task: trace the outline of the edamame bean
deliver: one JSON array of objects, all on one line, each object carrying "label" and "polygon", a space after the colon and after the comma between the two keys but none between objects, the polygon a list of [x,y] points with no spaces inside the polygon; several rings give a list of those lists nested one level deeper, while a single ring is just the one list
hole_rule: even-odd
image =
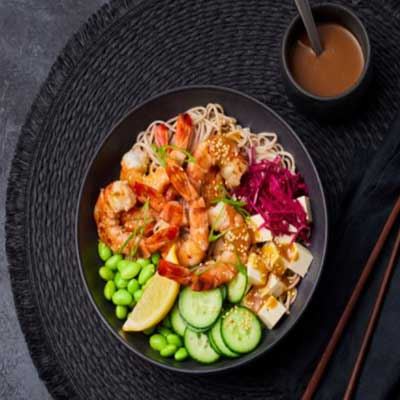
[{"label": "edamame bean", "polygon": [[151,279],[149,279],[145,284],[141,286],[141,289],[144,291],[147,287],[151,281]]},{"label": "edamame bean", "polygon": [[140,271],[141,267],[140,266],[137,262],[130,261],[129,260],[121,271],[120,270],[122,278],[125,279],[129,280],[137,276]]},{"label": "edamame bean", "polygon": [[119,289],[113,294],[112,299],[112,300],[115,305],[128,306],[132,301],[132,295],[125,289]]},{"label": "edamame bean", "polygon": [[99,274],[102,279],[106,281],[109,281],[113,279],[114,277],[114,272],[108,267],[104,266],[99,269]]},{"label": "edamame bean", "polygon": [[160,351],[160,355],[163,357],[168,357],[172,356],[176,352],[177,348],[175,345],[171,344],[167,344],[167,346],[166,346]]},{"label": "edamame bean", "polygon": [[147,266],[143,267],[143,268],[139,275],[138,280],[139,284],[143,285],[154,275],[155,271],[155,266],[152,264],[148,264]]},{"label": "edamame bean", "polygon": [[160,351],[165,347],[167,346],[167,342],[165,338],[165,337],[160,334],[155,334],[151,336],[149,340],[150,347],[154,349],[155,350]]},{"label": "edamame bean", "polygon": [[131,262],[130,260],[122,259],[117,263],[117,268],[120,272]]},{"label": "edamame bean", "polygon": [[162,325],[168,328],[172,328],[171,319],[170,321],[170,317],[168,314],[167,318],[166,316],[162,323]]},{"label": "edamame bean", "polygon": [[172,334],[172,331],[169,329],[162,326],[160,327],[158,327],[158,329],[159,333],[166,337],[171,334]]},{"label": "edamame bean", "polygon": [[134,300],[137,302],[139,301],[143,294],[143,290],[139,289],[140,290],[136,290],[133,295]]},{"label": "edamame bean", "polygon": [[155,264],[153,265],[157,266],[160,259],[160,255],[159,253],[155,253],[151,256],[151,260],[152,264]]},{"label": "edamame bean", "polygon": [[132,279],[128,282],[127,289],[131,294],[133,294],[140,288],[140,286],[137,280],[136,279]]},{"label": "edamame bean", "polygon": [[117,304],[115,311],[115,313],[117,318],[122,320],[126,318],[127,316],[127,311],[128,311],[126,306],[118,305]]},{"label": "edamame bean", "polygon": [[150,264],[150,260],[148,259],[140,258],[139,260],[138,258],[136,262],[139,263],[139,264],[142,268]]},{"label": "edamame bean", "polygon": [[98,252],[99,256],[103,261],[107,261],[112,255],[112,251],[111,250],[106,244],[101,241],[99,241],[98,246]]},{"label": "edamame bean", "polygon": [[114,282],[115,281],[108,281],[104,287],[103,293],[105,298],[110,301],[112,300],[112,297],[116,290],[116,286]]},{"label": "edamame bean", "polygon": [[182,345],[182,341],[178,335],[174,334],[170,334],[166,337],[168,344],[172,344],[178,347],[181,347]]},{"label": "edamame bean", "polygon": [[120,289],[124,289],[127,287],[128,283],[128,281],[122,278],[121,274],[119,271],[115,274],[114,281],[115,283],[117,288]]},{"label": "edamame bean", "polygon": [[154,330],[155,332],[155,327],[151,327],[151,328],[146,329],[142,332],[146,335],[150,335],[153,334]]},{"label": "edamame bean", "polygon": [[188,356],[188,353],[186,349],[187,348],[181,347],[175,353],[174,357],[176,361],[181,361],[185,360]]},{"label": "edamame bean", "polygon": [[113,270],[117,269],[117,266],[118,262],[122,260],[122,256],[119,254],[115,254],[109,258],[106,262],[105,265],[111,269]]}]

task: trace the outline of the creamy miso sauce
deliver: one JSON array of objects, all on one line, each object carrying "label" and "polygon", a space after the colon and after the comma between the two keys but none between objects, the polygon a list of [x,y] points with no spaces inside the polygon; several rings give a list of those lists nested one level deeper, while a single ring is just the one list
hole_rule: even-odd
[{"label": "creamy miso sauce", "polygon": [[364,57],[360,44],[352,33],[342,26],[334,23],[324,23],[317,26],[318,30],[324,50],[319,56],[315,54],[310,45],[307,35],[304,31],[295,42],[290,52],[289,59],[289,67],[293,77],[301,87],[312,94],[323,97],[338,96],[350,88],[357,82],[361,75],[364,67]]}]

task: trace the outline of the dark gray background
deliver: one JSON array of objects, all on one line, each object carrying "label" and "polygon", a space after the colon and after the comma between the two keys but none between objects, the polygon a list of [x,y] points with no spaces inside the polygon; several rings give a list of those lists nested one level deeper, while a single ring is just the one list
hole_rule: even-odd
[{"label": "dark gray background", "polygon": [[106,2],[105,0],[0,0],[0,224],[1,228],[0,235],[0,400],[45,400],[51,398],[44,385],[40,380],[31,360],[16,315],[6,262],[4,228],[7,178],[21,126],[33,100],[54,61],[68,39],[93,12]]}]

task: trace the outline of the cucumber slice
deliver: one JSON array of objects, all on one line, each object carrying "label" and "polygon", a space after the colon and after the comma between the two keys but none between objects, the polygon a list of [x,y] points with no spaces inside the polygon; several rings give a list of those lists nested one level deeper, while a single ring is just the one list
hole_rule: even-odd
[{"label": "cucumber slice", "polygon": [[195,327],[187,323],[187,321],[185,321],[186,324],[188,328],[190,328],[192,331],[197,332],[205,332],[209,330],[210,328],[211,327],[199,328]]},{"label": "cucumber slice", "polygon": [[227,290],[226,285],[222,285],[221,287],[220,285],[220,288],[223,300],[225,300],[227,295]]},{"label": "cucumber slice", "polygon": [[172,310],[170,318],[172,327],[174,331],[178,334],[183,337],[186,329],[188,327],[192,330],[196,332],[203,332],[209,329],[207,328],[209,327],[203,328],[196,328],[189,324],[185,320],[181,315],[179,311],[178,305],[176,304]]},{"label": "cucumber slice", "polygon": [[219,318],[212,328],[209,334],[210,340],[210,342],[215,344],[217,350],[222,354],[227,357],[232,358],[239,356],[239,355],[228,348],[223,340],[221,332],[221,318]]},{"label": "cucumber slice", "polygon": [[201,363],[208,364],[212,363],[218,360],[220,356],[211,346],[207,336],[205,333],[195,332],[188,328],[185,331],[184,339],[184,343],[187,350],[190,356],[197,361]]},{"label": "cucumber slice", "polygon": [[214,350],[215,351],[219,354],[222,355],[221,351],[219,350],[214,341],[211,334],[211,329],[208,333],[208,338],[211,346]]},{"label": "cucumber slice", "polygon": [[221,332],[223,340],[228,347],[233,351],[239,353],[247,353],[255,349],[261,340],[262,332],[261,325],[256,315],[247,308],[240,306],[235,306],[226,313],[222,318]]},{"label": "cucumber slice", "polygon": [[182,317],[179,312],[178,306],[176,305],[175,305],[171,313],[170,319],[173,330],[178,334],[183,337],[186,329],[187,325],[185,321]]},{"label": "cucumber slice", "polygon": [[181,291],[178,302],[179,306],[179,311],[184,320],[190,325],[198,329],[203,329],[211,327],[212,325],[217,319],[220,314],[222,307],[222,295],[219,288],[207,291],[194,291],[187,287]]},{"label": "cucumber slice", "polygon": [[235,304],[240,302],[244,296],[246,292],[248,279],[247,278],[247,274],[243,272],[239,272],[229,283],[227,289],[227,295],[228,301]]},{"label": "cucumber slice", "polygon": [[248,280],[245,292],[245,295],[249,292],[252,286],[250,282]]}]

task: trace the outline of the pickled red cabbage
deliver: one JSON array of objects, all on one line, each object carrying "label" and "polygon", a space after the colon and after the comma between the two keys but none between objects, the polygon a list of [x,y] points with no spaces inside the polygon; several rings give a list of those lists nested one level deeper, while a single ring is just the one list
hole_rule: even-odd
[{"label": "pickled red cabbage", "polygon": [[282,165],[280,157],[276,157],[273,161],[265,160],[251,163],[248,170],[242,178],[240,186],[234,190],[234,194],[247,203],[246,207],[251,214],[261,214],[265,222],[264,226],[270,230],[274,236],[283,235],[293,235],[293,240],[299,239],[306,243],[308,242],[310,231],[310,226],[307,220],[306,212],[296,198],[308,194],[308,189],[302,177],[299,173],[293,173]]}]

